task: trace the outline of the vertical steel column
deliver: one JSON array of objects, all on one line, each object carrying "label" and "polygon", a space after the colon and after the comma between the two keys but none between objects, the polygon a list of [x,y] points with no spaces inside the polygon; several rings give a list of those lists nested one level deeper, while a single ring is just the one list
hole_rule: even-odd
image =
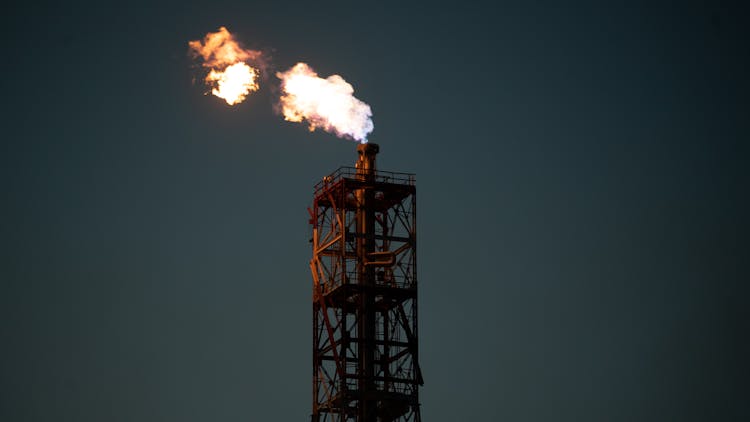
[{"label": "vertical steel column", "polygon": [[375,284],[374,267],[366,265],[370,255],[375,249],[375,222],[373,204],[374,200],[375,160],[379,147],[375,144],[359,144],[358,149],[358,159],[356,166],[358,180],[365,182],[362,187],[356,190],[357,206],[356,220],[357,234],[357,268],[360,287],[360,302],[358,320],[358,337],[360,350],[358,367],[359,411],[359,422],[375,422],[377,415],[377,403],[374,398],[376,387],[374,382],[375,372],[374,364],[375,358],[375,332],[376,320],[373,290]]}]

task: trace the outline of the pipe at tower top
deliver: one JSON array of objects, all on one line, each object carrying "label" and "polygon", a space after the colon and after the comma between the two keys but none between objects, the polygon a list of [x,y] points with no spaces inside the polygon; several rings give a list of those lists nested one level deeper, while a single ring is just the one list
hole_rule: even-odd
[{"label": "pipe at tower top", "polygon": [[379,144],[366,143],[357,145],[358,157],[355,167],[357,171],[357,175],[363,178],[372,177],[376,169],[376,156],[379,151]]}]

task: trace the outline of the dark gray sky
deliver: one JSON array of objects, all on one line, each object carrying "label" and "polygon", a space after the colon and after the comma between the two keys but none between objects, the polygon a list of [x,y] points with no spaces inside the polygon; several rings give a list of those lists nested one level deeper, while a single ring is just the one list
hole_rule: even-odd
[{"label": "dark gray sky", "polygon": [[246,102],[232,108],[191,82],[197,74],[187,55],[187,42],[225,25],[250,47],[271,51],[278,71],[304,60],[325,77],[336,72],[354,85],[358,97],[373,106],[375,129],[370,140],[381,144],[380,169],[417,173],[419,212],[420,351],[425,383],[421,396],[424,421],[581,421],[748,420],[748,221],[749,83],[748,10],[738,2],[625,3],[491,4],[402,5],[379,2],[155,2],[113,4],[27,2],[5,7],[1,19],[3,50],[0,176],[0,420],[7,421],[307,421],[311,408],[311,291],[308,207],[315,182],[339,166],[353,164],[356,144],[282,120],[271,111],[273,76]]}]

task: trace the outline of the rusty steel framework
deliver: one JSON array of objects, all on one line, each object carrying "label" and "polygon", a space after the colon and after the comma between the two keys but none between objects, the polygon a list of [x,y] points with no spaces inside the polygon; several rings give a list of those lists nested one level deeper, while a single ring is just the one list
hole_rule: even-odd
[{"label": "rusty steel framework", "polygon": [[313,400],[312,421],[355,421],[360,422],[421,421],[417,388],[423,383],[418,360],[417,321],[416,224],[416,190],[414,174],[376,171],[375,157],[379,149],[376,144],[361,144],[358,148],[359,157],[355,168],[343,167],[321,181],[316,187],[311,214],[313,253],[311,268],[313,280]]}]

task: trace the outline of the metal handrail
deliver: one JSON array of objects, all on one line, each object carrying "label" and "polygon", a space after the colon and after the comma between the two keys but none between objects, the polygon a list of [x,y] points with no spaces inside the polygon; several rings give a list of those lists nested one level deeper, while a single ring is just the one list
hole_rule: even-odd
[{"label": "metal handrail", "polygon": [[[374,173],[374,181],[376,182],[398,184],[403,185],[414,186],[416,182],[415,174],[411,173],[396,172],[376,170]],[[314,190],[316,194],[325,188],[337,182],[342,179],[353,178],[357,175],[357,169],[354,167],[340,167],[337,170],[325,177],[315,185]]]}]

